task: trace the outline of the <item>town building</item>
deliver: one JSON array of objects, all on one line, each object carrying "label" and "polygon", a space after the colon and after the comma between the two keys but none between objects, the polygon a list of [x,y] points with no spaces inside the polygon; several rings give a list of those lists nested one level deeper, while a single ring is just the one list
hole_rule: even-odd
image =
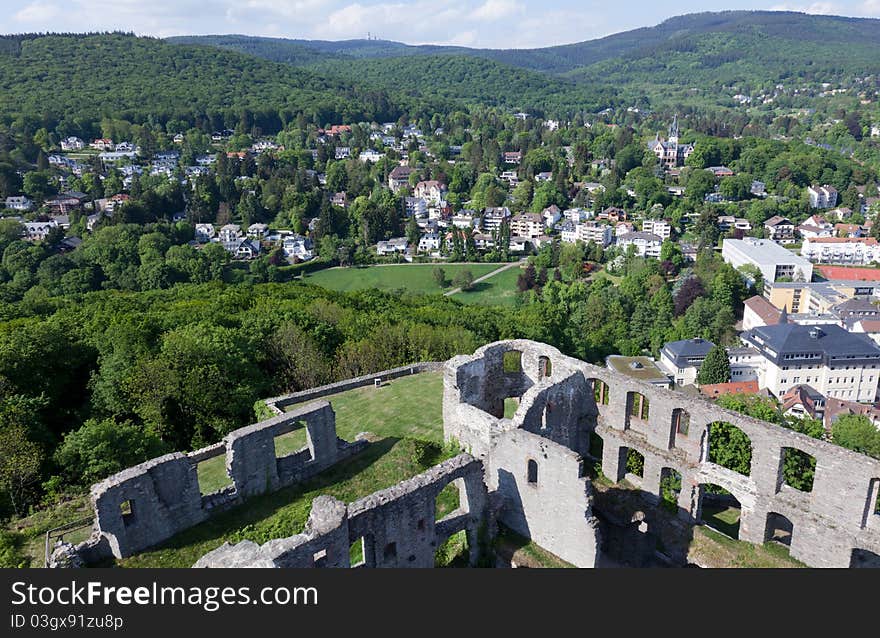
[{"label": "town building", "polygon": [[772,240],[747,237],[740,240],[736,239],[724,239],[722,243],[722,257],[725,262],[730,264],[737,269],[744,265],[752,265],[758,268],[762,274],[765,283],[774,282],[780,279],[787,279],[799,281],[811,281],[813,265],[807,260],[784,248]]},{"label": "town building", "polygon": [[875,237],[820,237],[804,239],[801,250],[801,255],[813,262],[840,264],[857,264],[861,265],[872,264],[880,262],[880,245]]},{"label": "town building", "polygon": [[648,143],[648,149],[654,153],[662,166],[666,169],[672,169],[683,165],[694,149],[693,144],[679,144],[679,129],[676,115],[668,131],[668,138],[664,140],[657,134],[656,138]]},{"label": "town building", "polygon": [[512,217],[510,221],[510,234],[528,238],[537,237],[544,233],[544,220],[541,214],[534,213],[521,213]]},{"label": "town building", "polygon": [[836,205],[838,197],[838,190],[832,186],[826,184],[821,186],[812,185],[807,188],[810,201],[811,208],[832,208]]},{"label": "town building", "polygon": [[648,219],[643,222],[642,231],[659,236],[663,240],[671,239],[672,227],[670,223],[664,220]]},{"label": "town building", "polygon": [[767,220],[764,224],[767,235],[771,240],[781,243],[794,243],[795,239],[795,225],[789,219],[776,215]]},{"label": "town building", "polygon": [[804,383],[826,396],[861,402],[871,402],[875,400],[880,372],[880,347],[864,334],[851,333],[836,325],[811,326],[789,323],[782,316],[779,323],[744,331],[740,336],[743,343],[759,353],[760,361],[757,370],[759,384],[779,399],[794,386]]},{"label": "town building", "polygon": [[662,240],[660,237],[652,233],[639,231],[630,233],[617,237],[616,243],[623,251],[627,251],[630,246],[634,246],[638,256],[642,257],[659,259],[661,250]]}]

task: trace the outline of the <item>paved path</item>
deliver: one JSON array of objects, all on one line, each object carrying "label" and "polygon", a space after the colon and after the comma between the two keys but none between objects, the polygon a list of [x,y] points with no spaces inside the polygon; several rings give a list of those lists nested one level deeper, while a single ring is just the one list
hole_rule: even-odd
[{"label": "paved path", "polygon": [[[475,284],[481,282],[500,273],[513,267],[519,267],[523,260],[509,263],[491,272],[476,279],[471,283]],[[459,287],[444,293],[444,296],[450,296],[463,291],[460,287]]]}]

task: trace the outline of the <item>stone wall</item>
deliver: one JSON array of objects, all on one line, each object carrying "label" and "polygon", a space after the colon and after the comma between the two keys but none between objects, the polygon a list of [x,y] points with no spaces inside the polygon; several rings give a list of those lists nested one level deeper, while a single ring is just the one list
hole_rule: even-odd
[{"label": "stone wall", "polygon": [[441,370],[445,362],[421,362],[341,381],[298,392],[271,398],[265,400],[266,405],[277,414],[283,413],[284,409],[292,405],[305,402],[353,389],[366,386],[372,386],[377,379],[384,381],[429,371]]},{"label": "stone wall", "polygon": [[[353,543],[361,542],[363,561],[353,567],[434,567],[436,549],[453,534],[463,531],[467,534],[471,563],[476,564],[480,547],[479,533],[488,523],[488,502],[481,463],[469,455],[463,454],[437,465],[420,475],[346,505],[334,498],[324,495],[315,498],[304,532],[294,536],[270,541],[260,546],[250,541],[243,541],[233,546],[227,543],[200,558],[193,567],[350,567],[350,549]],[[459,487],[460,507],[440,520],[435,521],[437,496],[451,482]]]},{"label": "stone wall", "polygon": [[[76,548],[87,563],[111,556],[123,558],[147,549],[208,518],[213,512],[242,504],[247,498],[303,481],[364,448],[366,441],[347,442],[336,437],[334,412],[327,401],[317,401],[271,419],[233,431],[219,443],[188,454],[177,452],[154,459],[125,470],[93,486],[90,495],[95,514],[95,531],[90,539]],[[232,484],[211,494],[201,495],[197,469],[198,463],[225,454],[226,470]],[[307,446],[297,452],[276,458],[275,439],[301,425],[306,428]]]},{"label": "stone wall", "polygon": [[[644,383],[611,370],[566,357],[548,345],[522,340],[491,343],[469,357],[459,356],[449,361],[444,372],[444,437],[454,439],[493,466],[492,452],[506,431],[523,429],[557,442],[580,454],[589,452],[589,434],[594,431],[603,441],[602,472],[615,483],[626,476],[655,501],[660,499],[660,478],[665,467],[678,472],[683,480],[678,504],[681,518],[693,524],[700,521],[702,497],[706,484],[716,484],[730,491],[741,504],[740,539],[762,544],[772,531],[772,525],[783,516],[792,523],[791,556],[815,567],[847,567],[852,563],[855,549],[860,559],[880,554],[880,518],[873,505],[880,486],[880,461],[801,434],[724,409],[708,401]],[[709,425],[718,422],[733,424],[750,438],[752,450],[751,468],[748,477],[708,461]],[[782,470],[784,448],[798,449],[817,459],[813,489],[807,494],[784,484]],[[643,477],[626,475],[625,462],[629,448],[640,452],[645,458]],[[500,366],[504,351],[522,351],[522,372],[505,374]],[[503,419],[503,398],[519,395],[521,405],[512,419]],[[563,410],[545,414],[545,407],[561,405]],[[546,387],[559,383],[558,392]],[[550,362],[550,376],[542,372]]]}]

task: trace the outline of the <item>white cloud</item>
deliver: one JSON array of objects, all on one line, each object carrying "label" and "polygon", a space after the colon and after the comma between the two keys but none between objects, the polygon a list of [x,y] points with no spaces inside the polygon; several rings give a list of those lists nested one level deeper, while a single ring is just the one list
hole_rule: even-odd
[{"label": "white cloud", "polygon": [[801,5],[783,4],[770,7],[774,11],[793,11],[819,15],[838,15],[842,13],[842,9],[838,4],[829,2],[815,2],[807,6]]},{"label": "white cloud", "polygon": [[24,7],[14,14],[13,19],[18,22],[25,23],[44,23],[49,21],[56,17],[59,13],[59,8],[55,5],[48,4],[40,1],[38,1]]},{"label": "white cloud", "polygon": [[868,15],[875,16],[880,16],[880,0],[865,0],[860,7],[863,12]]},{"label": "white cloud", "polygon": [[486,2],[471,13],[470,16],[473,20],[494,22],[514,15],[524,13],[525,9],[524,5],[514,0],[487,0]]}]

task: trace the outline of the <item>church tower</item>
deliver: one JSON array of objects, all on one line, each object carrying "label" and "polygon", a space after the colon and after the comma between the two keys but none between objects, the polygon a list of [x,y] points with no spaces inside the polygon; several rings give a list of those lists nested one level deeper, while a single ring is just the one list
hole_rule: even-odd
[{"label": "church tower", "polygon": [[679,131],[677,119],[677,113],[674,117],[673,121],[669,128],[668,135],[668,141],[670,144],[677,145],[679,140]]}]

